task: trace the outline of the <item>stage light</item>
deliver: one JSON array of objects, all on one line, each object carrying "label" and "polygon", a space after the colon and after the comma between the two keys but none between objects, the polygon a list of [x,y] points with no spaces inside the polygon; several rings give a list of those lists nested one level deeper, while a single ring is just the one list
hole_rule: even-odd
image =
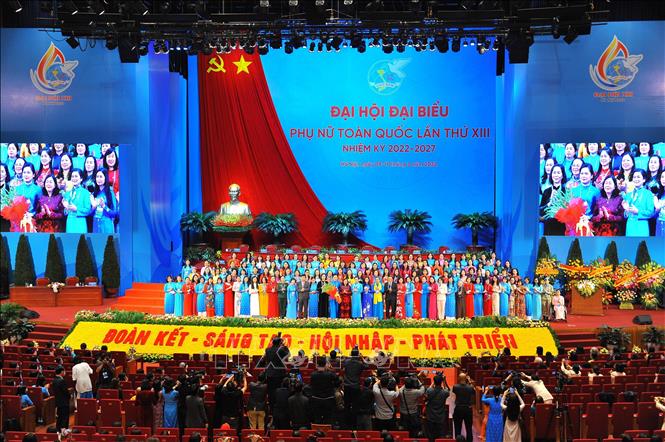
[{"label": "stage light", "polygon": [[282,39],[280,35],[272,35],[270,39],[270,47],[273,49],[280,49],[282,46]]},{"label": "stage light", "polygon": [[446,53],[448,51],[449,47],[449,42],[447,37],[437,37],[435,40],[435,46],[437,47],[438,51],[442,53]]},{"label": "stage light", "polygon": [[433,40],[429,42],[429,50],[431,51],[435,51],[436,49],[436,47],[434,42]]},{"label": "stage light", "polygon": [[453,36],[452,47],[452,52],[459,52],[460,50],[460,37],[456,36],[454,38]]},{"label": "stage light", "polygon": [[316,43],[313,41],[311,42],[310,42],[309,46],[309,50],[310,52],[314,52],[316,47]]},{"label": "stage light", "polygon": [[393,52],[394,48],[393,44],[391,43],[384,43],[382,47],[384,53],[389,54]]},{"label": "stage light", "polygon": [[467,46],[468,48],[468,42],[465,38],[465,40],[463,40],[463,42],[462,46],[466,48]]},{"label": "stage light", "polygon": [[[330,43],[335,50],[338,51],[340,50],[340,47],[343,41],[342,37],[336,36],[332,38],[331,43]],[[378,37],[377,40],[378,42]]]},{"label": "stage light", "polygon": [[105,45],[107,49],[112,50],[116,49],[117,47],[117,40],[115,36],[110,34],[106,36],[106,43]]},{"label": "stage light", "polygon": [[67,38],[66,41],[72,49],[75,49],[80,46],[80,44],[78,40],[73,36],[71,36]]},{"label": "stage light", "polygon": [[554,16],[552,26],[552,35],[554,39],[559,39],[561,34],[560,33],[559,18]]},{"label": "stage light", "polygon": [[366,50],[366,44],[364,40],[363,39],[357,49],[359,53],[364,53]]},{"label": "stage light", "polygon": [[79,12],[78,8],[75,3],[71,0],[69,0],[64,3],[65,10],[66,9],[73,15],[77,14]]},{"label": "stage light", "polygon": [[148,14],[149,13],[149,9],[146,6],[143,1],[139,1],[137,4],[137,9],[140,14],[144,16]]},{"label": "stage light", "polygon": [[323,44],[320,40],[317,45],[317,48],[318,52],[322,52],[323,50]]},{"label": "stage light", "polygon": [[148,54],[148,44],[144,42],[142,42],[139,48],[139,54],[142,56],[144,56]]},{"label": "stage light", "polygon": [[170,9],[170,2],[166,0],[161,2],[160,3],[160,11],[163,13],[168,13]]},{"label": "stage light", "polygon": [[291,42],[287,42],[286,44],[285,42],[284,49],[286,54],[290,54],[293,53],[294,47],[293,49],[293,45]]},{"label": "stage light", "polygon": [[380,45],[380,40],[379,36],[375,35],[376,36],[373,36],[372,40],[369,44],[369,47],[379,47]]},{"label": "stage light", "polygon": [[492,48],[492,50],[497,51],[499,50],[500,42],[500,37],[496,36]]},{"label": "stage light", "polygon": [[258,47],[258,51],[259,55],[267,55],[269,51],[269,49],[267,45],[263,45],[265,46],[260,46]]},{"label": "stage light", "polygon": [[21,12],[23,8],[22,7],[21,3],[17,0],[11,0],[10,3],[10,8],[16,13]]},{"label": "stage light", "polygon": [[564,41],[568,44],[570,44],[577,38],[578,34],[574,26],[570,25],[569,26],[567,32],[564,38]]},{"label": "stage light", "polygon": [[470,46],[475,46],[476,42],[472,39],[469,39],[469,42]]},{"label": "stage light", "polygon": [[398,53],[404,53],[405,51],[405,46],[401,42],[397,44],[397,48],[396,49]]},{"label": "stage light", "polygon": [[89,1],[88,8],[89,12],[94,14],[103,15],[105,12],[105,3],[100,0],[92,0],[94,1]]}]

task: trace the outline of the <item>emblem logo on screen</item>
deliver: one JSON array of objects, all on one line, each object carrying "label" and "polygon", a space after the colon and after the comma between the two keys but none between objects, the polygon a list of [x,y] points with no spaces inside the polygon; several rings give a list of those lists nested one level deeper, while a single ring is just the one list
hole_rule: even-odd
[{"label": "emblem logo on screen", "polygon": [[79,62],[75,60],[66,60],[64,54],[52,42],[49,47],[41,58],[36,70],[30,70],[30,76],[33,84],[40,92],[50,95],[56,95],[61,93],[69,88],[75,76],[74,70],[77,66]]},{"label": "emblem logo on screen", "polygon": [[380,60],[372,64],[368,72],[368,84],[371,90],[380,95],[390,95],[398,91],[407,75],[403,70],[410,62],[410,59],[396,59],[394,60]]},{"label": "emblem logo on screen", "polygon": [[617,91],[623,89],[633,81],[639,70],[637,65],[643,58],[643,54],[631,55],[627,47],[615,36],[600,57],[596,65],[589,65],[589,72],[592,80],[598,87],[607,91]]}]

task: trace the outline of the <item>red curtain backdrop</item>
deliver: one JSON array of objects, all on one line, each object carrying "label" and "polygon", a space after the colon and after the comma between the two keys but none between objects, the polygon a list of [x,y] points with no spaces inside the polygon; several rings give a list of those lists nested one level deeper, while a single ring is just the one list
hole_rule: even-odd
[{"label": "red curtain backdrop", "polygon": [[292,152],[277,116],[258,53],[249,56],[242,49],[223,55],[199,56],[199,78],[202,198],[204,211],[218,211],[221,204],[228,200],[228,187],[232,182],[241,186],[240,200],[249,204],[253,215],[263,212],[276,213],[294,212],[299,224],[299,231],[290,237],[290,242],[304,246],[329,244],[331,239],[321,231],[322,222],[327,212],[307,182]]}]

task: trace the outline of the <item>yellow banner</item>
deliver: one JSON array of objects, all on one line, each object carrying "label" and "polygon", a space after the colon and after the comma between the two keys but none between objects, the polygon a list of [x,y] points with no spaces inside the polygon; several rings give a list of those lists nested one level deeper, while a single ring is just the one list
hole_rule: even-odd
[{"label": "yellow banner", "polygon": [[508,346],[513,356],[534,355],[537,345],[556,355],[556,345],[549,328],[391,328],[381,329],[359,328],[326,329],[318,328],[283,328],[192,326],[90,322],[79,322],[62,344],[77,349],[84,341],[89,347],[107,345],[110,350],[127,351],[133,346],[138,353],[154,353],[163,354],[184,353],[231,354],[262,355],[278,331],[282,331],[282,337],[293,354],[302,348],[309,355],[315,352],[322,354],[338,348],[343,355],[348,355],[353,347],[357,345],[361,351],[383,350],[397,356],[409,356],[419,358],[454,358],[463,356],[467,353],[478,356],[488,352],[493,355]]}]

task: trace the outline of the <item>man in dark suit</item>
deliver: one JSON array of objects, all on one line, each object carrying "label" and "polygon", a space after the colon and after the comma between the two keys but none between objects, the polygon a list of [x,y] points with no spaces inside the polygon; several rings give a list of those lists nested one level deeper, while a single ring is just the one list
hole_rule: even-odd
[{"label": "man in dark suit", "polygon": [[395,316],[396,305],[397,293],[397,284],[393,281],[393,277],[389,276],[385,284],[385,288],[384,290],[385,294],[386,312],[386,318],[394,318]]},{"label": "man in dark suit", "polygon": [[67,386],[64,376],[65,371],[62,366],[58,366],[55,370],[55,377],[51,386],[51,390],[55,398],[55,404],[57,417],[56,424],[56,428],[58,432],[69,427],[70,407],[70,399],[71,395]]},{"label": "man in dark suit", "polygon": [[303,275],[297,285],[298,295],[298,318],[307,318],[308,316],[309,293],[310,289],[310,283],[306,275]]}]

